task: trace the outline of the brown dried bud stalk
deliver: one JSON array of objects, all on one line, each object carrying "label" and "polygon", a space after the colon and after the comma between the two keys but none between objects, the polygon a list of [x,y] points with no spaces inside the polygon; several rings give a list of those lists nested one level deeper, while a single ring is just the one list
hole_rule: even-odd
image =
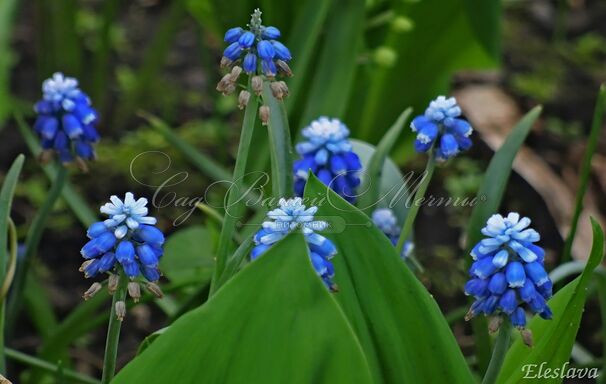
[{"label": "brown dried bud stalk", "polygon": [[119,279],[120,279],[119,275],[115,274],[110,274],[108,281],[108,290],[110,294],[114,294],[116,291],[118,287],[119,283]]},{"label": "brown dried bud stalk", "polygon": [[278,69],[281,74],[283,74],[288,77],[292,77],[293,75],[293,73],[291,69],[287,63],[285,61],[281,60],[277,60],[276,62]]},{"label": "brown dried bud stalk", "polygon": [[231,82],[235,83],[238,79],[240,75],[242,72],[242,68],[238,66],[234,66],[231,71],[230,76],[230,78]]},{"label": "brown dried bud stalk", "polygon": [[134,300],[135,303],[137,303],[141,297],[140,286],[138,282],[130,281],[127,286],[128,293],[130,297]]},{"label": "brown dried bud stalk", "polygon": [[79,272],[84,272],[86,267],[91,264],[91,263],[95,261],[94,259],[91,259],[84,261],[79,268]]},{"label": "brown dried bud stalk", "polygon": [[163,297],[163,293],[159,286],[157,284],[150,282],[146,284],[146,287],[152,294],[158,298],[162,298]]},{"label": "brown dried bud stalk", "polygon": [[220,63],[220,67],[222,68],[226,68],[232,65],[233,61],[224,56],[221,59]]},{"label": "brown dried bud stalk", "polygon": [[268,125],[270,116],[270,110],[269,106],[265,105],[262,105],[259,109],[259,116],[262,123],[262,125]]},{"label": "brown dried bud stalk", "polygon": [[253,76],[251,80],[251,86],[254,93],[258,96],[262,95],[263,87],[263,80],[261,76]]},{"label": "brown dried bud stalk", "polygon": [[498,316],[497,317],[493,317],[490,321],[488,327],[490,333],[494,333],[498,331],[503,321],[502,317]]},{"label": "brown dried bud stalk", "polygon": [[522,329],[520,329],[520,333],[522,340],[526,346],[531,347],[533,346],[533,338],[531,330],[524,328]]},{"label": "brown dried bud stalk", "polygon": [[126,306],[124,301],[120,300],[115,303],[115,312],[116,316],[119,321],[123,321],[126,315]]},{"label": "brown dried bud stalk", "polygon": [[84,300],[87,300],[91,298],[98,292],[102,289],[102,285],[98,282],[96,282],[92,284],[88,290],[84,292],[83,296],[82,296]]},{"label": "brown dried bud stalk", "polygon": [[250,95],[251,96],[249,92],[245,90],[242,90],[239,95],[238,102],[239,100],[239,109],[244,109],[248,103],[250,99]]}]

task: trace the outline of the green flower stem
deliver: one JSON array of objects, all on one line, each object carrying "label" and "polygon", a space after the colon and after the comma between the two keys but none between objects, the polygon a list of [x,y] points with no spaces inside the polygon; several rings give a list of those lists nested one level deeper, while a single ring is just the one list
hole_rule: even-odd
[{"label": "green flower stem", "polygon": [[405,241],[408,239],[412,231],[413,225],[421,205],[420,199],[424,197],[435,168],[435,163],[436,163],[433,152],[430,152],[428,161],[424,172],[424,176],[421,181],[415,194],[414,199],[412,199],[413,204],[411,206],[406,218],[406,220],[402,228],[396,249],[399,256],[402,252]]},{"label": "green flower stem", "polygon": [[45,360],[40,359],[36,357],[28,355],[13,349],[7,348],[6,351],[6,355],[9,359],[37,368],[53,373],[61,372],[64,378],[68,379],[71,381],[86,384],[99,384],[100,382],[96,379],[89,376],[60,367]]},{"label": "green flower stem", "polygon": [[103,365],[102,384],[109,384],[115,374],[116,362],[120,332],[122,321],[116,316],[116,303],[125,300],[127,290],[126,286],[128,280],[121,270],[118,287],[113,295],[106,342]]},{"label": "green flower stem", "polygon": [[53,181],[45,201],[34,218],[28,233],[25,244],[25,253],[22,262],[18,263],[16,272],[13,283],[12,292],[9,298],[7,316],[8,314],[6,331],[10,334],[18,318],[20,308],[27,275],[33,259],[38,247],[48,219],[53,207],[60,196],[67,179],[68,171],[65,167],[61,166],[58,171]]},{"label": "green flower stem", "polygon": [[[244,117],[237,156],[233,176],[233,182],[231,186],[228,190],[228,200],[226,211],[217,249],[216,258],[216,264],[211,284],[210,295],[213,295],[218,287],[217,284],[225,268],[226,260],[231,247],[237,221],[242,206],[241,202],[235,203],[240,199],[240,195],[243,191],[243,179],[245,172],[253,135],[255,122],[258,108],[258,101],[256,97],[251,97],[246,107]],[[249,84],[249,92],[253,93]]]},{"label": "green flower stem", "polygon": [[508,319],[505,319],[501,325],[493,351],[493,353],[488,368],[482,381],[482,384],[494,384],[497,378],[504,361],[507,352],[510,346],[511,330],[511,325]]}]

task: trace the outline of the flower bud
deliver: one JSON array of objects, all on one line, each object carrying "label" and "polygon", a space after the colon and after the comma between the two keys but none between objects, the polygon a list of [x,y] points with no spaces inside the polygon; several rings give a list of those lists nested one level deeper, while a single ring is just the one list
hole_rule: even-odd
[{"label": "flower bud", "polygon": [[413,29],[414,28],[414,24],[412,20],[406,17],[400,16],[395,18],[394,18],[391,24],[392,29],[396,32],[407,32]]},{"label": "flower bud", "polygon": [[493,317],[490,321],[488,327],[490,333],[496,333],[499,329],[501,325],[503,320],[501,316],[496,316],[498,317]]},{"label": "flower bud", "polygon": [[284,81],[275,81],[270,84],[270,86],[271,90],[274,97],[279,100],[283,100],[288,94],[289,92],[288,87]]},{"label": "flower bud", "polygon": [[524,328],[522,329],[520,329],[520,333],[522,340],[526,346],[531,347],[533,346],[533,338],[531,330]]},{"label": "flower bud", "polygon": [[96,260],[92,259],[90,259],[85,261],[84,261],[79,268],[79,272],[84,272],[87,266],[94,262]]},{"label": "flower bud", "polygon": [[233,62],[233,61],[224,56],[221,58],[220,67],[222,68],[226,68],[230,66]]},{"label": "flower bud", "polygon": [[114,294],[116,291],[118,287],[119,283],[119,279],[120,279],[119,275],[115,274],[110,274],[108,281],[108,290],[110,294]]},{"label": "flower bud", "polygon": [[281,73],[288,77],[292,77],[293,75],[292,71],[288,64],[285,61],[281,60],[276,60],[276,64],[279,71]]},{"label": "flower bud", "polygon": [[374,55],[374,59],[377,64],[383,67],[389,68],[394,66],[398,58],[397,52],[391,48],[383,46],[384,47],[379,47],[375,50]]},{"label": "flower bud", "polygon": [[225,74],[218,83],[216,87],[216,90],[220,92],[224,93],[227,88],[230,84],[232,84],[231,78],[231,74]]},{"label": "flower bud", "polygon": [[53,151],[51,150],[44,150],[40,153],[39,158],[39,162],[42,164],[47,164],[52,160],[53,156]]},{"label": "flower bud", "polygon": [[102,285],[98,282],[96,282],[92,284],[88,290],[84,292],[83,296],[84,300],[87,300],[91,298],[98,292],[102,289]]},{"label": "flower bud", "polygon": [[244,109],[248,103],[250,98],[250,94],[248,91],[244,90],[242,90],[239,95],[238,102],[239,100],[239,109]]},{"label": "flower bud", "polygon": [[85,161],[81,157],[77,156],[76,155],[75,162],[79,170],[84,173],[88,173],[89,169]]},{"label": "flower bud", "polygon": [[126,313],[126,306],[124,301],[120,300],[115,303],[115,312],[116,316],[119,321],[123,321],[125,317]]},{"label": "flower bud", "polygon": [[260,96],[263,90],[263,79],[259,76],[253,76],[251,80],[252,89],[257,96]]},{"label": "flower bud", "polygon": [[163,297],[163,293],[159,286],[158,285],[154,283],[148,282],[146,285],[146,287],[152,294],[158,298],[162,298]]},{"label": "flower bud", "polygon": [[242,68],[239,66],[234,66],[231,71],[230,76],[231,83],[232,82],[236,82],[242,72]]},{"label": "flower bud", "polygon": [[236,85],[233,83],[229,83],[231,84],[228,84],[223,92],[222,92],[224,96],[230,95],[234,93],[236,89]]},{"label": "flower bud", "polygon": [[262,105],[259,109],[259,115],[263,126],[264,125],[268,125],[269,121],[270,114],[270,110],[269,106],[265,105]]},{"label": "flower bud", "polygon": [[128,284],[127,288],[129,295],[134,301],[136,303],[138,302],[141,296],[139,283],[134,281],[130,281]]}]

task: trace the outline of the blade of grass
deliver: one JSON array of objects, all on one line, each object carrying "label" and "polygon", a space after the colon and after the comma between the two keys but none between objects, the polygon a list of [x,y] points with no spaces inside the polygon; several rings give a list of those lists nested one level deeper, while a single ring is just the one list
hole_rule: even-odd
[{"label": "blade of grass", "polygon": [[273,196],[277,198],[292,196],[293,192],[292,160],[293,155],[289,124],[285,106],[283,102],[278,100],[273,96],[268,82],[264,82],[263,91],[263,101],[269,107],[270,111],[268,126],[269,134],[270,152],[272,176],[271,180],[272,186]]},{"label": "blade of grass", "polygon": [[107,92],[106,92],[108,76],[110,70],[109,63],[111,48],[111,35],[112,27],[114,23],[119,9],[120,0],[105,0],[102,7],[102,24],[100,32],[99,41],[94,53],[92,68],[92,91],[91,95],[98,109],[103,111],[105,105]]},{"label": "blade of grass", "polygon": [[100,381],[89,376],[60,367],[47,361],[26,354],[13,349],[7,348],[6,353],[7,357],[17,362],[33,367],[39,368],[48,372],[55,373],[60,369],[65,379],[70,380],[68,382],[88,384],[99,384]]},{"label": "blade of grass", "polygon": [[[84,199],[73,187],[67,180],[62,191],[62,198],[85,228],[97,220],[97,216],[89,207]],[[35,156],[40,153],[41,149],[37,139],[21,115],[16,114],[15,117],[19,131],[24,139],[31,153]],[[48,164],[41,167],[49,180],[54,180],[60,167],[54,164]]]},{"label": "blade of grass", "polygon": [[174,0],[170,5],[152,41],[146,50],[141,62],[141,66],[137,70],[133,88],[128,90],[120,104],[116,113],[113,126],[118,129],[124,126],[137,106],[141,106],[143,100],[150,85],[158,75],[164,64],[169,50],[176,33],[181,25],[186,12],[184,4],[185,0]]},{"label": "blade of grass", "polygon": [[0,56],[0,128],[4,125],[5,120],[9,115],[11,106],[10,87],[10,70],[12,66],[14,57],[11,50],[10,41],[16,6],[17,8],[17,0],[3,0],[0,4],[0,52],[3,52]]},{"label": "blade of grass", "polygon": [[604,112],[606,105],[606,84],[602,84],[600,88],[596,104],[590,134],[587,143],[587,147],[584,156],[580,173],[579,182],[575,203],[575,208],[570,228],[570,231],[566,239],[563,251],[561,257],[560,264],[568,262],[572,259],[572,248],[577,229],[578,223],[583,207],[583,202],[588,186],[589,179],[591,171],[591,162],[597,148],[598,141],[602,128],[602,123]]},{"label": "blade of grass", "polygon": [[[12,164],[3,182],[0,192],[0,280],[3,285],[6,278],[6,272],[9,246],[8,242],[9,222],[10,215],[13,197],[20,173],[25,159],[24,155],[19,155]],[[6,371],[4,355],[4,341],[5,299],[0,302],[0,372],[4,373]]]}]

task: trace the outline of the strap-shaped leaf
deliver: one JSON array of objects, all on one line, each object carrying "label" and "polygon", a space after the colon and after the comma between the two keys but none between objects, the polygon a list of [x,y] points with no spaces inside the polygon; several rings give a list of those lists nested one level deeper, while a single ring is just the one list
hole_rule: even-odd
[{"label": "strap-shaped leaf", "polygon": [[317,212],[318,217],[336,224],[345,222],[343,226],[332,225],[333,233],[328,235],[338,248],[338,253],[333,259],[336,272],[335,280],[340,290],[336,297],[358,337],[366,355],[377,383],[440,383],[446,380],[451,383],[472,383],[474,380],[453,335],[436,302],[397,255],[394,248],[385,235],[372,225],[368,217],[361,211],[347,203],[311,174],[305,190],[306,199],[327,198]]},{"label": "strap-shaped leaf", "polygon": [[[598,223],[592,219],[593,239],[592,249],[588,261],[582,274],[563,288],[548,302],[553,312],[553,319],[549,321],[544,320],[537,316],[531,321],[529,327],[533,334],[535,344],[532,349],[526,347],[520,339],[514,343],[507,354],[499,376],[497,380],[498,383],[512,383],[525,382],[524,376],[538,375],[539,366],[545,362],[544,368],[559,369],[569,360],[584,309],[587,287],[594,269],[601,263],[604,251],[604,234]],[[562,382],[560,377],[549,378],[544,382]]]},{"label": "strap-shaped leaf", "polygon": [[226,284],[203,306],[183,316],[161,334],[145,351],[122,370],[112,382],[119,383],[198,383],[213,384],[248,383],[291,384],[328,383],[372,383],[367,364],[358,342],[339,307],[312,268],[302,235],[293,234],[274,246]]}]

